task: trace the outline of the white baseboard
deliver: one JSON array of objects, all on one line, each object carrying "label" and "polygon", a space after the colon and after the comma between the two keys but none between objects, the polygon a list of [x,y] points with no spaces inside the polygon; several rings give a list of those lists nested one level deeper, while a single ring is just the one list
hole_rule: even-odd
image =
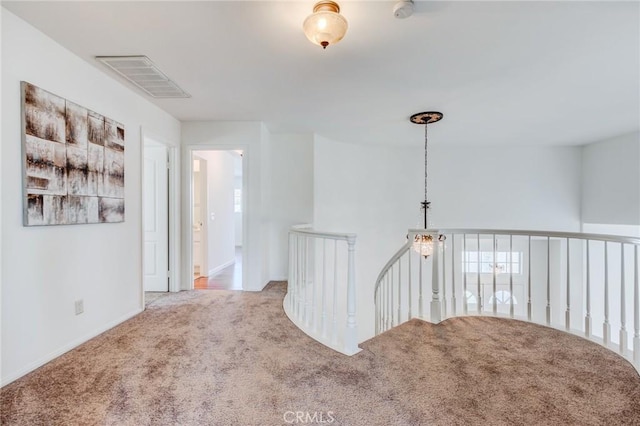
[{"label": "white baseboard", "polygon": [[144,310],[139,308],[129,313],[81,337],[37,360],[16,372],[10,374],[6,377],[3,377],[0,386],[3,387],[29,373],[82,344],[112,328],[141,313]]},{"label": "white baseboard", "polygon": [[208,276],[210,277],[215,274],[219,272],[227,267],[232,265],[235,264],[235,259],[231,259],[231,260],[220,265],[215,268],[208,271]]}]

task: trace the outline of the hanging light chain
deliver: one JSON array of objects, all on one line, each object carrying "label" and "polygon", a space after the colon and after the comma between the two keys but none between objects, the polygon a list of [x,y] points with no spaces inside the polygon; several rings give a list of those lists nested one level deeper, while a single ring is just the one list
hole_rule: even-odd
[{"label": "hanging light chain", "polygon": [[425,206],[425,210],[429,206],[425,203],[428,203],[428,193],[427,189],[428,175],[428,157],[427,153],[428,141],[428,124],[425,124],[425,147],[424,152],[425,150],[424,157],[425,162],[424,177],[424,186],[425,192],[424,190],[425,198],[424,196]]},{"label": "hanging light chain", "polygon": [[424,159],[425,163],[424,176],[424,199],[421,204],[423,210],[424,228],[428,229],[428,211],[430,204],[428,197],[428,124],[440,121],[443,117],[443,113],[432,111],[416,113],[409,118],[412,123],[425,125]]}]

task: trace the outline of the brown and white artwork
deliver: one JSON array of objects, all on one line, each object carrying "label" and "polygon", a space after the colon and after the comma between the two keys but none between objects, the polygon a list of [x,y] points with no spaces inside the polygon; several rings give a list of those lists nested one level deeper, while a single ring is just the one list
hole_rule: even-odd
[{"label": "brown and white artwork", "polygon": [[24,226],[124,222],[124,148],[125,132],[122,124],[28,83],[22,82],[24,176]]}]

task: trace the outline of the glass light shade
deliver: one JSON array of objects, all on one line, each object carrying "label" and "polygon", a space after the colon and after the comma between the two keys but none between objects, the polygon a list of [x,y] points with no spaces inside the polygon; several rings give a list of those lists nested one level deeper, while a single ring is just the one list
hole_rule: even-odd
[{"label": "glass light shade", "polygon": [[412,246],[415,251],[425,258],[433,254],[434,244],[432,235],[423,234],[419,234],[414,237],[414,241]]},{"label": "glass light shade", "polygon": [[324,48],[329,45],[339,42],[344,36],[348,28],[347,20],[343,16],[339,14],[339,7],[333,2],[319,2],[314,9],[314,13],[308,16],[303,23],[303,29],[306,36],[312,43],[322,46]]}]

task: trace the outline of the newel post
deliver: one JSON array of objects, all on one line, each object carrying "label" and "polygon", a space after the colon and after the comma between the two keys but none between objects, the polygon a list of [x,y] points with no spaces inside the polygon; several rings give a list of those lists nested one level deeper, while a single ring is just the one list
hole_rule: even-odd
[{"label": "newel post", "polygon": [[356,295],[355,272],[355,236],[350,236],[347,238],[348,250],[347,303],[347,321],[345,337],[345,353],[352,354],[358,352],[357,330],[356,315]]},{"label": "newel post", "polygon": [[437,233],[432,236],[434,245],[432,257],[432,298],[430,310],[431,312],[431,323],[438,323],[442,320],[441,313],[441,303],[439,293],[439,268],[438,270],[439,260],[440,242]]}]

